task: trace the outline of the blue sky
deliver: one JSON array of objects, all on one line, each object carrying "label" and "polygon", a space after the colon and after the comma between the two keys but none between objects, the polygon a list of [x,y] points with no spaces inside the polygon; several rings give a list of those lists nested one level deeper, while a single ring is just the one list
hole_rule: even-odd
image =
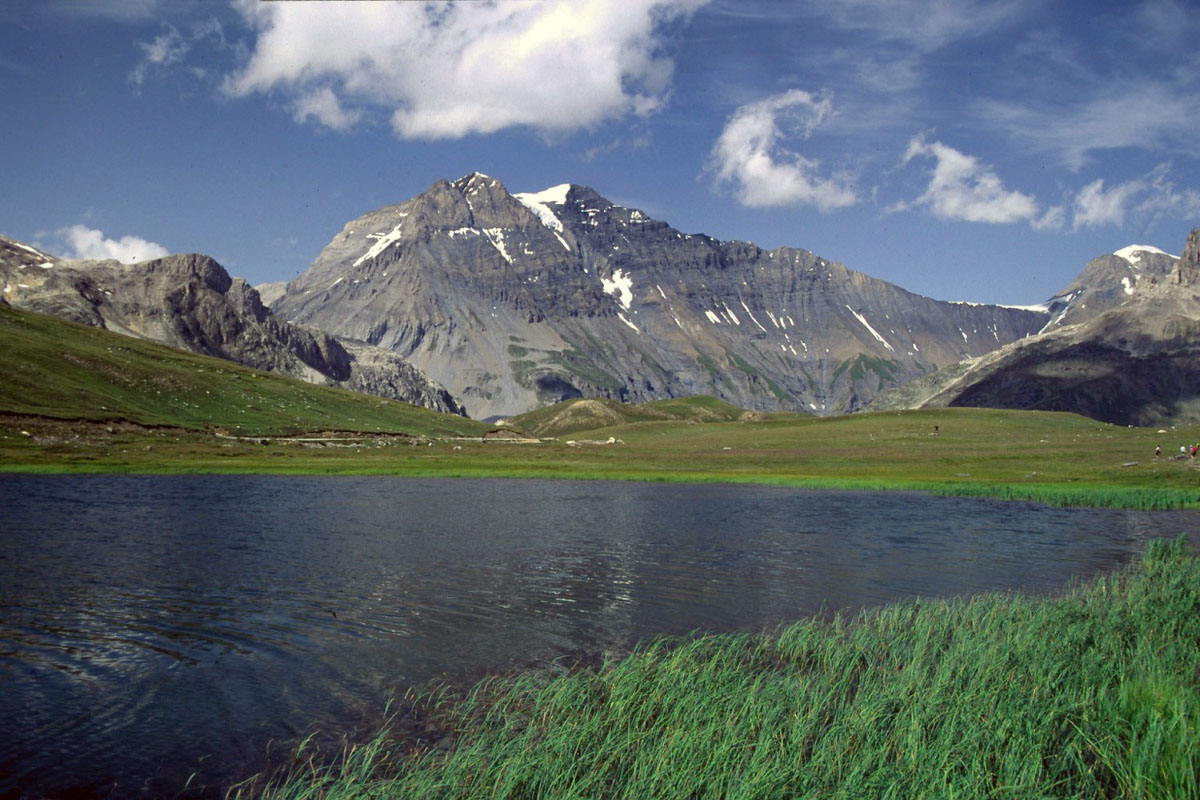
[{"label": "blue sky", "polygon": [[692,233],[802,248],[933,298],[1016,304],[1040,302],[1066,286],[1089,259],[1131,243],[1150,244],[1178,255],[1189,230],[1200,224],[1200,4],[1175,0],[1076,3],[1035,0],[479,0],[475,2],[202,2],[198,0],[10,0],[0,7],[0,176],[0,232],[65,256],[137,258],[168,252],[207,252],[252,283],[294,278],[349,219],[476,170],[498,178],[514,193],[574,181]]}]

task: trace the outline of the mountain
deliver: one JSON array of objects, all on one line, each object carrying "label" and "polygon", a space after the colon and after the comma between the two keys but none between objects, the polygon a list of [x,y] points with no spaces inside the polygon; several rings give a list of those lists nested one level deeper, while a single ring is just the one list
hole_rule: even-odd
[{"label": "mountain", "polygon": [[424,194],[351,220],[271,306],[283,317],[393,350],[444,386],[477,418],[507,416],[578,396],[636,402],[703,394],[749,409],[839,413],[862,408],[877,392],[1040,331],[1052,318],[1049,308],[1023,309],[934,301],[795,248],[764,250],[751,243],[684,234],[638,210],[615,205],[587,187],[566,184],[535,194],[510,194],[500,182],[478,172],[453,182],[438,181]]},{"label": "mountain", "polygon": [[417,437],[482,436],[488,426],[468,419],[359,393],[303,382],[180,349],[17,308],[0,301],[0,350],[6,357],[5,381],[0,381],[0,420],[9,432],[27,427],[37,438],[39,429],[49,438],[42,441],[67,462],[80,463],[101,454],[96,450],[89,455],[86,443],[109,439],[102,432],[122,434],[132,427],[222,432],[245,436],[273,436],[323,432],[404,434]]},{"label": "mountain", "polygon": [[279,320],[262,303],[256,290],[239,278],[231,278],[220,264],[204,254],[173,255],[132,265],[113,261],[63,261],[21,242],[0,236],[0,277],[5,301],[16,307],[114,331],[316,383],[325,383],[396,399],[448,413],[462,413],[451,396],[394,353]]},{"label": "mountain", "polygon": [[1090,261],[1072,284],[1044,305],[1053,317],[1042,332],[1086,321],[1123,304],[1143,287],[1151,285],[1167,277],[1179,259],[1151,245],[1131,245]]},{"label": "mountain", "polygon": [[[1038,410],[1070,411],[1115,424],[1156,425],[1200,422],[1200,231],[1199,227],[1190,234],[1180,259],[1145,246],[1134,246],[1091,262],[1075,284],[1097,305],[1112,304],[1100,313],[1080,313],[1078,322],[1066,325],[1071,309],[1067,306],[1063,323],[1051,326],[1043,333],[925,377],[877,398],[871,408],[884,409],[961,406]],[[1102,276],[1119,278],[1122,294],[1087,289],[1102,285]]]}]

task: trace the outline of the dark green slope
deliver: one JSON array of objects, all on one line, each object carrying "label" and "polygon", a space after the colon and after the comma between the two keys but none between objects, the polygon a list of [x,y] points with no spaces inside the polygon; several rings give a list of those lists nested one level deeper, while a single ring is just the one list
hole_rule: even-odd
[{"label": "dark green slope", "polygon": [[0,363],[5,377],[0,383],[0,414],[36,415],[68,420],[126,420],[144,425],[200,429],[218,427],[245,434],[287,434],[318,430],[381,431],[431,436],[479,435],[487,426],[461,417],[438,413],[396,401],[305,383],[208,357],[14,308],[0,302]]}]

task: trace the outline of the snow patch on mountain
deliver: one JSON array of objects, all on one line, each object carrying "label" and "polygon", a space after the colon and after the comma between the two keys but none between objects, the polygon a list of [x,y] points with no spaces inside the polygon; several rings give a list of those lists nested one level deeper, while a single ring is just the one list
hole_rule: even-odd
[{"label": "snow patch on mountain", "polygon": [[754,316],[749,307],[744,300],[740,303],[753,323],[764,333],[768,332],[766,328],[762,326]]},{"label": "snow patch on mountain", "polygon": [[10,240],[13,245],[34,254],[35,255],[44,259],[52,259],[52,256],[24,243],[14,240]]},{"label": "snow patch on mountain", "polygon": [[611,279],[601,278],[604,293],[616,296],[623,310],[629,310],[633,297],[631,276],[620,269],[614,271]]},{"label": "snow patch on mountain", "polygon": [[571,184],[567,183],[558,185],[536,193],[519,193],[512,195],[534,214],[540,220],[542,224],[553,232],[566,250],[570,251],[570,247],[560,234],[563,230],[563,224],[557,216],[548,206],[551,204],[564,206]]},{"label": "snow patch on mountain", "polygon": [[724,309],[726,314],[733,324],[740,326],[740,320],[729,307],[727,303],[723,303]]},{"label": "snow patch on mountain", "polygon": [[1179,257],[1168,253],[1154,246],[1134,244],[1127,246],[1116,251],[1112,254],[1125,260],[1135,267],[1139,266],[1141,258],[1141,254],[1145,252],[1166,255],[1171,258],[1178,259]]},{"label": "snow patch on mountain", "polygon": [[556,231],[562,231],[563,226],[561,221],[548,206],[547,204],[564,205],[571,185],[567,184],[562,184],[536,193],[517,193],[512,196],[524,205],[541,220],[546,227]]},{"label": "snow patch on mountain", "polygon": [[[888,350],[894,352],[894,347],[883,338],[867,321],[864,316],[855,311],[849,305],[846,305],[847,310],[874,336],[874,338],[884,345]],[[966,338],[964,333],[964,340]]]},{"label": "snow patch on mountain", "polygon": [[509,264],[513,263],[513,258],[507,251],[505,244],[505,236],[504,229],[500,228],[489,228],[482,231],[501,255]]},{"label": "snow patch on mountain", "polygon": [[389,232],[382,232],[367,234],[368,239],[376,239],[375,243],[361,256],[353,264],[354,268],[360,266],[363,262],[375,259],[389,246],[399,241],[402,235],[403,219],[407,216],[407,212],[400,212],[401,221]]}]

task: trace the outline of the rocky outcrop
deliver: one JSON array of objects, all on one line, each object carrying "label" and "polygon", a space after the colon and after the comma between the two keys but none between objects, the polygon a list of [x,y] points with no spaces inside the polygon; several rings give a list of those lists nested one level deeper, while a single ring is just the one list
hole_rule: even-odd
[{"label": "rocky outcrop", "polygon": [[913,294],[800,249],[764,250],[750,243],[685,234],[634,209],[616,206],[585,186],[563,185],[535,194],[510,194],[498,181],[477,173],[453,182],[438,181],[425,194],[354,219],[328,244],[307,272],[292,281],[273,306],[284,317],[394,350],[451,391],[477,419],[506,416],[573,397],[600,397],[632,402],[704,394],[753,410],[789,409],[825,414],[857,410],[882,390],[1039,331],[1051,318],[1049,311],[943,302]]},{"label": "rocky outcrop", "polygon": [[212,257],[196,254],[174,255],[135,264],[124,264],[117,261],[63,261],[14,240],[0,237],[0,279],[4,284],[4,298],[14,306],[220,358],[317,383],[325,383],[410,402],[443,412],[461,413],[461,408],[443,388],[434,384],[396,354],[353,342],[344,342],[321,331],[284,322],[267,310],[257,291],[240,278],[232,278]]},{"label": "rocky outcrop", "polygon": [[1200,227],[1190,233],[1182,258],[1170,257],[1169,269],[1156,268],[1116,305],[1071,325],[1054,326],[1042,334],[1007,346],[995,352],[939,372],[880,396],[871,406],[878,409],[961,406],[1070,411],[1115,424],[1152,425],[1200,422]]},{"label": "rocky outcrop", "polygon": [[271,307],[277,300],[283,296],[286,290],[286,282],[282,281],[277,281],[256,285],[254,288],[259,294],[261,302],[268,307]]}]

